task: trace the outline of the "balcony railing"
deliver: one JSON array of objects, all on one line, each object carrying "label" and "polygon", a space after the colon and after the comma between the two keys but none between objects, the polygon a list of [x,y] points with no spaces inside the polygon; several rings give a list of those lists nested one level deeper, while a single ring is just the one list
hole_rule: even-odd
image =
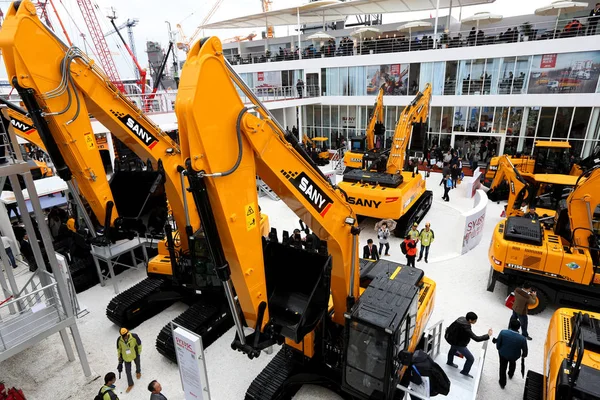
[{"label": "balcony railing", "polygon": [[[341,38],[318,42],[304,42],[301,58],[308,59],[401,52],[417,51],[434,49],[455,48],[530,41],[587,36],[600,34],[600,29],[596,29],[598,21],[593,21],[591,17],[583,16],[577,18],[561,19],[557,23],[556,19],[530,24],[523,24],[519,27],[507,25],[489,28],[481,27],[478,32],[475,28],[453,32],[439,32],[434,36],[433,29],[416,33],[410,37],[406,34],[395,32],[384,32],[376,38],[365,39],[361,41]],[[251,52],[238,54],[226,55],[229,62],[236,65],[296,60],[300,59],[298,47],[294,50],[280,48],[279,51]]]},{"label": "balcony railing", "polygon": [[[265,102],[300,99],[303,98],[311,98],[320,96],[319,85],[306,85],[301,87],[295,86],[284,86],[262,87],[255,87],[251,89],[259,99],[260,101]],[[240,90],[238,92],[244,103],[250,103],[250,101]]]}]

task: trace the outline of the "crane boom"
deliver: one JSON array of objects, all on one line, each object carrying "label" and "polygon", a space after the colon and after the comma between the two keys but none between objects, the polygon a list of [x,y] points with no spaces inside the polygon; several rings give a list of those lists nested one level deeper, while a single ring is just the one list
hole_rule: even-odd
[{"label": "crane boom", "polygon": [[100,64],[112,83],[123,93],[125,93],[125,88],[121,80],[107,43],[92,5],[91,0],[77,0],[77,3],[82,13],[85,23],[88,28],[94,46],[98,55]]}]

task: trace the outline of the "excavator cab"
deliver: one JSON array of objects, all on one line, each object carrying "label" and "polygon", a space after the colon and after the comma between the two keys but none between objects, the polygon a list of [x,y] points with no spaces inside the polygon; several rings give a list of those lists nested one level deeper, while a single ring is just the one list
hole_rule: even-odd
[{"label": "excavator cab", "polygon": [[390,273],[383,271],[372,281],[350,313],[346,313],[345,336],[346,345],[345,361],[343,371],[343,383],[344,391],[352,394],[358,398],[381,399],[393,399],[400,379],[402,365],[400,357],[402,351],[408,350],[416,327],[417,321],[419,284],[424,274],[422,270],[400,267]]},{"label": "excavator cab", "polygon": [[536,141],[533,156],[535,162],[533,174],[549,173],[554,174],[569,174],[570,170],[569,165],[569,154],[571,147],[568,142],[558,142]]}]

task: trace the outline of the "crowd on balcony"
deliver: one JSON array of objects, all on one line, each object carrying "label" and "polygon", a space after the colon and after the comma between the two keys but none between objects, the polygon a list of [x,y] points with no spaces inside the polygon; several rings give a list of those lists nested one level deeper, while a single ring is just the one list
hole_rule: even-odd
[{"label": "crowd on balcony", "polygon": [[346,36],[341,38],[338,43],[333,38],[319,42],[314,42],[301,49],[297,46],[293,48],[280,47],[274,55],[269,49],[262,53],[249,53],[245,55],[236,54],[228,58],[234,64],[249,64],[256,63],[304,59],[399,52],[426,50],[437,48],[453,48],[528,41],[595,35],[597,25],[600,19],[600,7],[596,16],[594,9],[583,24],[580,19],[576,18],[567,21],[561,29],[536,29],[527,23],[523,24],[520,29],[516,27],[508,28],[504,31],[499,33],[496,29],[492,29],[488,32],[482,29],[472,28],[467,35],[460,32],[453,34],[446,32],[441,33],[437,39],[431,34],[415,35],[409,37],[393,35],[389,35],[353,40]]}]

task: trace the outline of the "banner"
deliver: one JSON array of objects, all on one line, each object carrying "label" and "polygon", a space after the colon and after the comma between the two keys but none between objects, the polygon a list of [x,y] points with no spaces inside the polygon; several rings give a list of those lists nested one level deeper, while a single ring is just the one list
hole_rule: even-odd
[{"label": "banner", "polygon": [[465,195],[469,198],[473,198],[478,190],[481,186],[480,176],[481,178],[481,172],[478,166],[473,173],[473,177],[465,177],[462,182],[465,187]]},{"label": "banner", "polygon": [[256,72],[255,88],[261,88],[282,87],[282,82],[281,71],[271,71],[269,72]]},{"label": "banner", "polygon": [[185,400],[210,400],[210,395],[208,391],[208,385],[206,372],[204,362],[204,355],[201,337],[179,327],[173,330],[173,336],[178,364]]},{"label": "banner", "polygon": [[[600,51],[590,51],[586,52],[554,54],[537,55],[533,57],[527,92],[529,94],[564,93],[594,93],[595,91],[600,73]],[[518,81],[522,85],[524,84],[520,77],[515,76],[515,85]]]},{"label": "banner", "polygon": [[461,218],[464,222],[462,246],[460,250],[461,254],[465,254],[479,244],[483,236],[483,231],[488,201],[487,195],[481,190],[477,190],[475,196],[474,206],[472,210],[462,214]]},{"label": "banner", "polygon": [[541,56],[540,68],[554,68],[556,65],[557,54],[546,54]]},{"label": "banner", "polygon": [[384,84],[385,95],[407,95],[408,77],[408,70],[409,64],[393,64],[389,65],[367,66],[366,74],[367,95],[377,95],[380,88]]}]

